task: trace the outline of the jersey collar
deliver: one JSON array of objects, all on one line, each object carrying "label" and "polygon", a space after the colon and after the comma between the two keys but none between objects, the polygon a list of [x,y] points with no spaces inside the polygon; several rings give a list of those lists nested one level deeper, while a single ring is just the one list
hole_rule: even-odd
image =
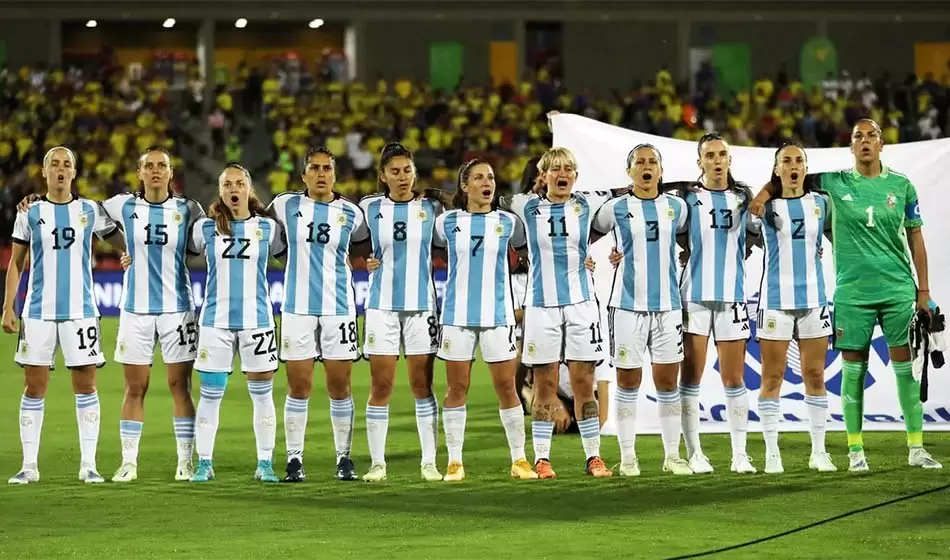
[{"label": "jersey collar", "polygon": [[[879,176],[881,178],[886,178],[889,174],[889,168],[881,161],[881,168]],[[856,167],[852,167],[851,172],[853,178],[858,179],[867,179],[857,171]]]}]

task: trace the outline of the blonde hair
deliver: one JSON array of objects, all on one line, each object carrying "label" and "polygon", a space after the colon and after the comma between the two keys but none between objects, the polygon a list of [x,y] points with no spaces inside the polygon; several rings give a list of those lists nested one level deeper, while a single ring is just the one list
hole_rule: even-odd
[{"label": "blonde hair", "polygon": [[47,151],[43,159],[43,166],[44,168],[48,166],[52,157],[54,152],[58,150],[62,150],[66,152],[74,168],[77,163],[75,154],[72,150],[64,146],[56,146]]},{"label": "blonde hair", "polygon": [[537,167],[541,173],[545,173],[556,164],[562,164],[567,163],[577,170],[577,162],[575,157],[569,149],[561,147],[553,147],[544,153],[538,162]]}]

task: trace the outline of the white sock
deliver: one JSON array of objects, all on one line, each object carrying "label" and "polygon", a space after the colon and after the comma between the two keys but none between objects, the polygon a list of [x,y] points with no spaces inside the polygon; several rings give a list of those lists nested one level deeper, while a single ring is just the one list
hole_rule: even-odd
[{"label": "white sock", "polygon": [[812,453],[823,453],[826,451],[825,446],[825,438],[827,419],[828,400],[826,396],[816,396],[806,395],[805,400],[809,416],[810,430],[812,449]]},{"label": "white sock", "polygon": [[177,458],[179,463],[191,462],[194,451],[195,429],[195,417],[174,417],[173,422],[176,441],[177,453]]},{"label": "white sock", "polygon": [[205,374],[201,376],[214,380],[209,385],[203,378],[200,387],[200,399],[196,410],[195,445],[199,460],[212,460],[216,434],[219,423],[219,414],[221,402],[226,389],[227,374]]},{"label": "white sock", "polygon": [[421,464],[434,464],[436,460],[437,434],[438,432],[438,405],[435,396],[431,395],[427,399],[415,399],[416,407],[416,421],[422,452]]},{"label": "white sock", "polygon": [[700,408],[699,403],[700,385],[680,385],[680,389],[682,413],[682,430],[686,447],[687,454],[687,458],[691,458],[694,454],[702,454],[702,450],[700,442]]},{"label": "white sock", "polygon": [[45,402],[43,398],[31,398],[24,395],[21,399],[20,412],[20,434],[23,456],[23,470],[31,469],[36,471],[38,462],[38,454],[44,414]]},{"label": "white sock", "polygon": [[672,391],[657,391],[658,412],[661,430],[661,436],[665,457],[679,457],[679,448],[681,432],[681,419],[682,411],[680,393],[675,387]]},{"label": "white sock", "polygon": [[287,395],[285,399],[284,416],[285,439],[288,463],[295,458],[302,462],[303,456],[305,434],[308,417],[308,407],[309,399],[298,399]]},{"label": "white sock", "polygon": [[348,457],[351,451],[355,410],[354,403],[351,396],[338,400],[330,399],[330,415],[337,461],[342,457]]},{"label": "white sock", "polygon": [[129,463],[133,464],[137,464],[137,459],[140,440],[143,428],[143,422],[127,420],[120,420],[120,438],[122,450],[122,463],[125,464]]},{"label": "white sock", "polygon": [[462,406],[453,408],[443,408],[443,420],[445,436],[449,462],[462,462],[462,450],[464,442],[464,436],[466,420],[466,406],[463,404]]},{"label": "white sock", "polygon": [[581,434],[583,448],[587,459],[600,456],[600,422],[598,417],[581,420],[577,423]]},{"label": "white sock", "polygon": [[746,448],[748,421],[748,395],[744,385],[739,387],[724,387],[726,398],[726,406],[730,431],[731,444],[733,456],[742,455],[746,454]]},{"label": "white sock", "polygon": [[257,461],[271,461],[273,457],[273,452],[276,442],[276,410],[273,398],[273,381],[247,381],[253,406],[254,430],[257,447]]},{"label": "white sock", "polygon": [[96,470],[96,455],[100,424],[100,404],[98,395],[95,391],[90,394],[75,394],[76,410],[79,433],[81,457],[81,465],[92,470]]},{"label": "white sock", "polygon": [[618,386],[615,395],[618,441],[621,453],[621,464],[631,463],[636,457],[635,445],[636,441],[636,423],[638,392],[638,388],[626,388]]},{"label": "white sock", "polygon": [[535,463],[542,459],[547,460],[550,458],[551,443],[555,426],[554,422],[533,420],[532,423],[532,433],[533,447],[535,458]]},{"label": "white sock", "polygon": [[779,399],[775,398],[764,398],[760,397],[758,401],[758,411],[761,422],[763,438],[765,442],[767,456],[779,454],[778,437],[778,426],[780,419],[781,412]]},{"label": "white sock", "polygon": [[372,465],[385,464],[385,451],[389,420],[389,405],[378,406],[374,406],[367,404],[366,411],[366,424],[368,444]]},{"label": "white sock", "polygon": [[516,406],[508,409],[500,409],[499,412],[509,446],[512,462],[526,458],[525,449],[526,438],[525,431],[524,409],[519,405]]}]

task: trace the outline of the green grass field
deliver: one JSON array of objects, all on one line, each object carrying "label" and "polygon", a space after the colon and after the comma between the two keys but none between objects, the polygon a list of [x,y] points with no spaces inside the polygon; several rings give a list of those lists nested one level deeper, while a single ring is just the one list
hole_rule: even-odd
[{"label": "green grass field", "polygon": [[[0,558],[281,558],[668,558],[737,545],[826,520],[811,528],[717,555],[724,558],[950,558],[950,491],[940,491],[833,520],[836,516],[948,484],[948,471],[924,471],[907,468],[903,434],[866,434],[872,473],[860,477],[844,472],[821,476],[807,470],[807,434],[782,436],[785,476],[740,476],[728,473],[728,436],[704,436],[704,447],[718,470],[714,475],[675,478],[660,473],[660,443],[657,437],[640,437],[637,445],[644,474],[636,479],[593,480],[583,477],[583,455],[577,435],[555,438],[553,461],[560,478],[554,481],[514,481],[507,478],[508,452],[487,373],[480,365],[472,383],[465,451],[467,480],[458,484],[421,482],[418,467],[419,449],[410,390],[403,370],[394,397],[388,447],[389,481],[380,485],[335,482],[328,406],[320,381],[315,384],[306,450],[308,482],[300,485],[263,485],[252,480],[255,461],[250,402],[243,378],[234,376],[225,396],[215,458],[217,481],[202,485],[172,482],[175,460],[170,403],[162,372],[151,381],[137,483],[85,486],[77,480],[79,453],[72,391],[63,369],[55,371],[47,399],[40,462],[41,484],[0,488]],[[23,378],[12,362],[16,337],[0,337],[0,354],[7,360],[0,381],[0,416],[6,428],[0,432],[0,476],[9,477],[19,469],[21,459],[16,419]],[[99,389],[103,410],[98,461],[101,473],[109,478],[119,463],[118,423],[123,384],[120,366],[112,363],[100,371]],[[362,473],[368,466],[362,407],[368,393],[369,369],[364,361],[354,369],[354,391],[358,411],[353,457]],[[927,438],[933,455],[946,463],[950,454],[949,436],[934,433]],[[844,435],[830,432],[828,442],[839,469],[846,466]],[[104,350],[112,360],[117,322],[103,320]],[[604,438],[603,454],[609,465],[620,460],[615,438]],[[764,449],[760,436],[752,434],[749,449],[761,469]],[[281,418],[285,384],[282,371],[277,376],[275,400]],[[283,427],[279,427],[276,463],[283,464]],[[438,395],[444,395],[444,369],[436,364]],[[445,469],[444,447],[439,452],[440,468]]]}]

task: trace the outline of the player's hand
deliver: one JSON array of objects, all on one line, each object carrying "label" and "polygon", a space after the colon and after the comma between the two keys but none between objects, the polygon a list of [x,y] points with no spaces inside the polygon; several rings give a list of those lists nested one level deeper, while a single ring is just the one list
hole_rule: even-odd
[{"label": "player's hand", "polygon": [[554,421],[555,425],[555,433],[562,434],[566,432],[571,426],[571,416],[562,404],[558,404],[555,413]]},{"label": "player's hand", "polygon": [[623,257],[623,254],[617,251],[616,247],[612,248],[612,249],[608,259],[611,265],[616,269],[622,261]]},{"label": "player's hand", "polygon": [[757,199],[753,199],[749,206],[749,212],[755,216],[760,218],[764,217],[765,211],[765,204]]},{"label": "player's hand", "polygon": [[685,267],[688,265],[691,254],[689,250],[683,250],[679,253],[679,261],[681,266]]},{"label": "player's hand", "polygon": [[18,203],[17,208],[17,212],[26,212],[33,203],[40,200],[41,196],[34,193],[26,196]]},{"label": "player's hand", "polygon": [[16,319],[15,312],[9,309],[4,309],[2,316],[2,327],[5,333],[17,333],[18,331],[16,323]]},{"label": "player's hand", "polygon": [[372,272],[376,270],[380,267],[381,263],[380,260],[370,257],[365,260],[367,272]]},{"label": "player's hand", "polygon": [[124,271],[129,269],[132,263],[132,256],[127,253],[122,253],[120,257],[120,263]]},{"label": "player's hand", "polygon": [[586,257],[584,264],[585,268],[591,272],[595,272],[596,265],[595,261],[589,256]]},{"label": "player's hand", "polygon": [[929,290],[918,290],[917,295],[917,308],[918,312],[923,312],[927,314],[927,316],[932,318],[932,311],[930,307],[930,302],[931,298],[930,295]]},{"label": "player's hand", "polygon": [[560,112],[556,110],[551,110],[553,111],[549,111],[546,115],[549,128],[552,128],[552,118],[556,115],[560,114]]}]

